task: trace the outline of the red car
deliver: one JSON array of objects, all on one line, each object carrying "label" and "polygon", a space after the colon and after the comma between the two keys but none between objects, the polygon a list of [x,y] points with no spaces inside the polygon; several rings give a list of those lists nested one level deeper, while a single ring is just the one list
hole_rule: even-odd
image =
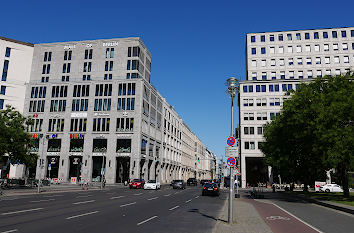
[{"label": "red car", "polygon": [[146,182],[140,179],[134,179],[129,183],[129,187],[130,189],[135,188],[143,188],[145,183]]}]

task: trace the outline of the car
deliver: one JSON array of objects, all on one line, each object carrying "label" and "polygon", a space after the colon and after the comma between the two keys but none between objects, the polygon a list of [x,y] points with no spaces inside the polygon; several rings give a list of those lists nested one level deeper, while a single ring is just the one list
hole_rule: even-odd
[{"label": "car", "polygon": [[205,183],[210,182],[212,181],[208,179],[202,179],[200,182],[200,184],[204,185]]},{"label": "car", "polygon": [[129,183],[129,187],[130,189],[135,188],[139,189],[137,188],[143,188],[145,183],[145,181],[141,179],[134,179]]},{"label": "car", "polygon": [[202,196],[211,195],[219,196],[220,194],[220,189],[219,189],[217,184],[215,183],[205,183],[203,186],[202,192]]},{"label": "car", "polygon": [[174,180],[172,184],[173,189],[185,189],[186,187],[186,183],[182,180]]},{"label": "car", "polygon": [[320,191],[325,192],[343,192],[343,190],[339,185],[335,184],[327,184],[325,185],[320,187]]},{"label": "car", "polygon": [[196,178],[190,178],[187,180],[187,184],[188,186],[192,185],[197,186],[198,181],[197,180]]},{"label": "car", "polygon": [[155,180],[148,180],[144,185],[144,190],[148,189],[152,189],[157,190],[161,188],[160,182],[158,182]]}]

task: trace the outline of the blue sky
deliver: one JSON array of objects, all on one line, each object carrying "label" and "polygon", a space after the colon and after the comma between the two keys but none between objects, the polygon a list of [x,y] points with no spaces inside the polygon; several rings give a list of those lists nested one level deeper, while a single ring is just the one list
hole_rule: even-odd
[{"label": "blue sky", "polygon": [[[354,19],[353,15],[354,1],[350,0],[329,1],[307,0],[288,1],[284,0],[254,1],[225,0],[211,1],[205,0],[151,1],[126,1],[62,0],[58,1],[28,0],[26,1],[2,1],[0,14],[1,30],[0,35],[18,40],[35,43],[138,36],[140,36],[152,54],[152,71],[151,82],[175,109],[184,120],[210,150],[220,156],[224,155],[226,140],[230,133],[230,101],[224,83],[228,77],[234,76],[240,79],[245,79],[245,33],[256,32],[309,29],[354,26]],[[237,117],[238,110],[236,107],[235,112]],[[236,116],[235,125],[238,121]]]}]

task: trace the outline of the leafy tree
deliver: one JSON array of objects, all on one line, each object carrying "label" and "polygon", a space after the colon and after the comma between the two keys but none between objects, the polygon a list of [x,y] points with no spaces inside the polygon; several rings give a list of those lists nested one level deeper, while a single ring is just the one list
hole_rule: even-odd
[{"label": "leafy tree", "polygon": [[23,116],[11,106],[7,105],[5,110],[0,110],[0,159],[4,159],[2,158],[7,155],[12,163],[23,163],[28,166],[32,166],[36,164],[37,155],[29,151],[29,146],[32,142],[30,135],[26,132],[26,128],[34,122],[32,120]]},{"label": "leafy tree", "polygon": [[298,180],[303,182],[306,186],[318,179],[323,179],[325,169],[336,168],[345,191],[344,195],[349,195],[347,171],[354,168],[353,163],[354,130],[353,125],[354,119],[354,88],[353,75],[348,74],[344,76],[318,78],[314,81],[308,84],[300,84],[296,91],[289,92],[288,95],[292,94],[292,98],[284,102],[283,108],[280,115],[275,120],[265,125],[265,142],[261,145],[261,149],[265,155],[265,159],[267,164],[272,166],[284,176],[292,181]]}]

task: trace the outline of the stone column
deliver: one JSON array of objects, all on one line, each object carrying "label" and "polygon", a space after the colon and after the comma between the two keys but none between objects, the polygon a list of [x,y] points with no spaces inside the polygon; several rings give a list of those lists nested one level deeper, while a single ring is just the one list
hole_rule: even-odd
[{"label": "stone column", "polygon": [[246,188],[247,181],[246,180],[246,161],[245,156],[241,156],[241,174],[242,188]]}]

